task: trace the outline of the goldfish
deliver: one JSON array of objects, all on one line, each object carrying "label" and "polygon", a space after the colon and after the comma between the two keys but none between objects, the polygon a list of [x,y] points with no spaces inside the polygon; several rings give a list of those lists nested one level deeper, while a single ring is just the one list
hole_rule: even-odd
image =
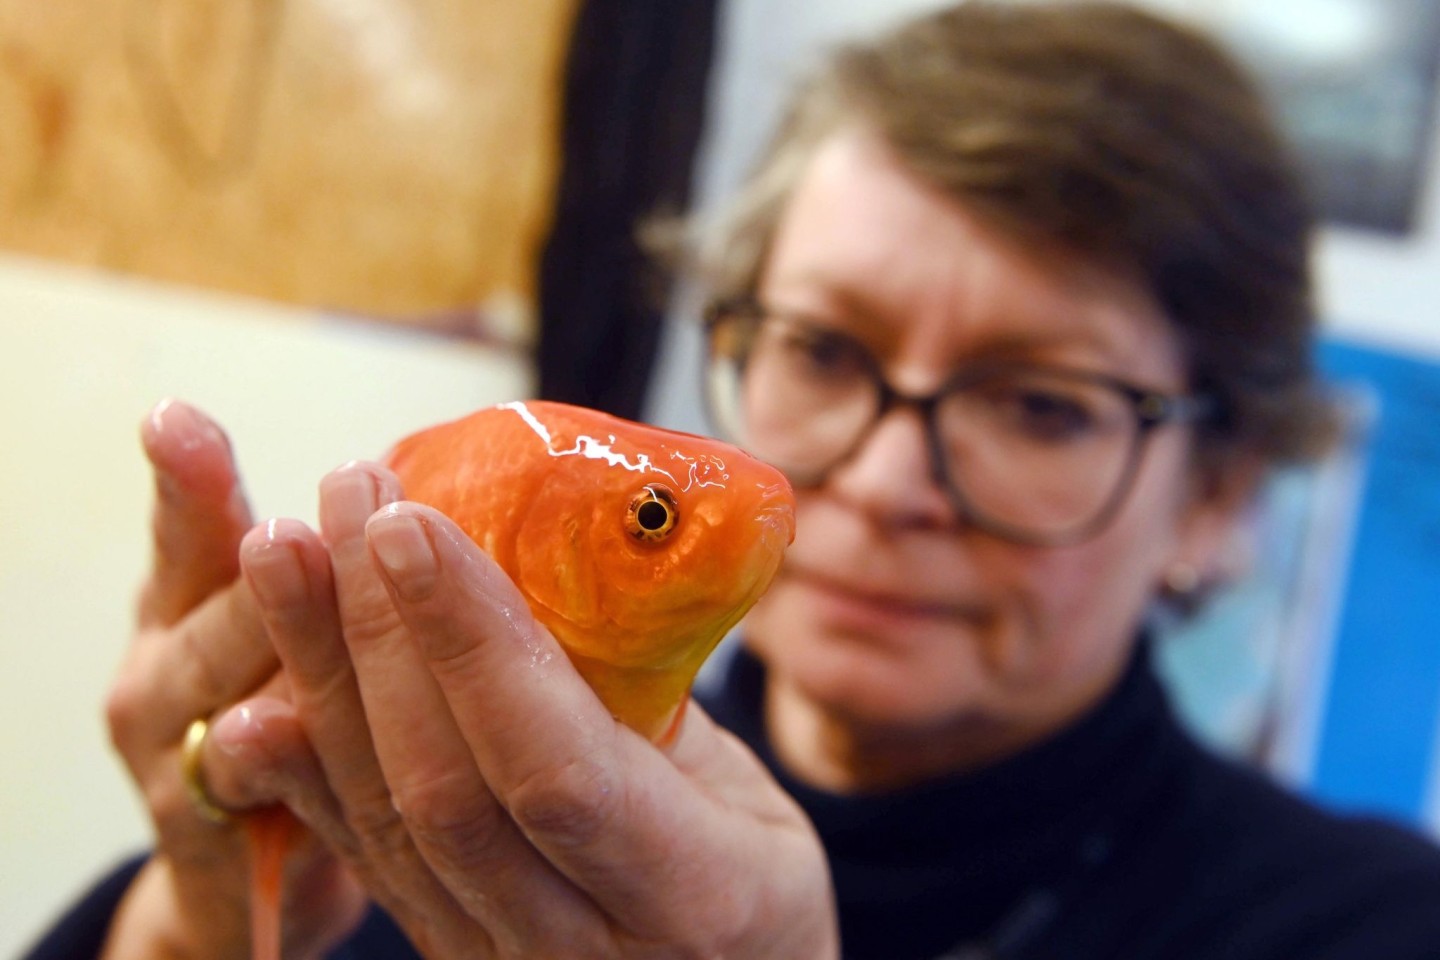
[{"label": "goldfish", "polygon": [[[450,518],[511,577],[530,607],[616,720],[662,746],[677,734],[696,674],[707,657],[766,590],[794,533],[795,499],[781,472],[724,442],[629,421],[584,408],[547,401],[507,402],[415,433],[394,444],[384,461],[398,475],[407,499],[433,506]],[[256,960],[278,960],[280,872],[294,830],[264,814],[251,827],[254,944]]]}]

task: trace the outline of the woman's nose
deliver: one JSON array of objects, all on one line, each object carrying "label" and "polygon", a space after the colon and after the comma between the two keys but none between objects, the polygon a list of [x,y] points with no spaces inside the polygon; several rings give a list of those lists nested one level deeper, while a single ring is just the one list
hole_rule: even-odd
[{"label": "woman's nose", "polygon": [[911,527],[941,527],[955,524],[957,517],[948,495],[938,483],[922,415],[913,408],[891,409],[876,422],[849,457],[832,469],[824,484],[837,496],[882,522]]}]

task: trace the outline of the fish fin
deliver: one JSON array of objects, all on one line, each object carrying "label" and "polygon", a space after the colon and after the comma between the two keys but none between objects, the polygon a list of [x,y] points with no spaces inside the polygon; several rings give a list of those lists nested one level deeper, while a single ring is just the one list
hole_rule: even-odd
[{"label": "fish fin", "polygon": [[256,960],[281,960],[281,899],[284,863],[298,836],[301,825],[287,807],[277,806],[247,814],[244,819],[249,846],[251,863],[251,923],[252,957]]},{"label": "fish fin", "polygon": [[685,715],[687,705],[690,699],[688,693],[677,706],[668,727],[664,731],[654,742],[660,748],[667,748],[672,745],[677,738]]}]

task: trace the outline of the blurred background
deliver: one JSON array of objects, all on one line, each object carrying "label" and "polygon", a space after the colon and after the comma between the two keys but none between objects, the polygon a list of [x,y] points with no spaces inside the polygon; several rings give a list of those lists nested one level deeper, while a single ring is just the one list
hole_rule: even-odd
[{"label": "blurred background", "polygon": [[[723,202],[767,137],[784,91],[828,42],[936,4],[935,0],[529,0],[66,0],[0,0],[0,713],[0,955],[15,955],[88,881],[146,839],[145,823],[103,733],[100,704],[127,642],[133,592],[146,566],[149,486],[136,428],[152,404],[166,395],[194,400],[230,428],[258,515],[313,516],[314,481],[345,459],[376,456],[406,431],[499,400],[540,394],[691,430],[706,430],[698,392],[697,292],[652,268],[635,239],[642,221]],[[1440,192],[1437,126],[1440,0],[1150,0],[1150,4],[1213,29],[1256,67],[1303,156],[1326,222],[1316,256],[1326,334],[1320,357],[1349,411],[1347,443],[1324,465],[1275,478],[1233,563],[1246,576],[1201,620],[1169,629],[1161,662],[1185,717],[1218,747],[1252,759],[1326,804],[1383,812],[1440,833]]]}]

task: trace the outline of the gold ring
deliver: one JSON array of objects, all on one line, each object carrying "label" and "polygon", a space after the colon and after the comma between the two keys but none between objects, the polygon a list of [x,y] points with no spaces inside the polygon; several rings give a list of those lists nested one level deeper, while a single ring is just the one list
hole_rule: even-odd
[{"label": "gold ring", "polygon": [[197,718],[187,726],[182,746],[181,759],[182,778],[191,801],[196,811],[209,821],[216,824],[226,824],[232,820],[231,814],[216,804],[206,788],[201,767],[201,757],[203,745],[208,732],[208,721],[204,718]]}]

